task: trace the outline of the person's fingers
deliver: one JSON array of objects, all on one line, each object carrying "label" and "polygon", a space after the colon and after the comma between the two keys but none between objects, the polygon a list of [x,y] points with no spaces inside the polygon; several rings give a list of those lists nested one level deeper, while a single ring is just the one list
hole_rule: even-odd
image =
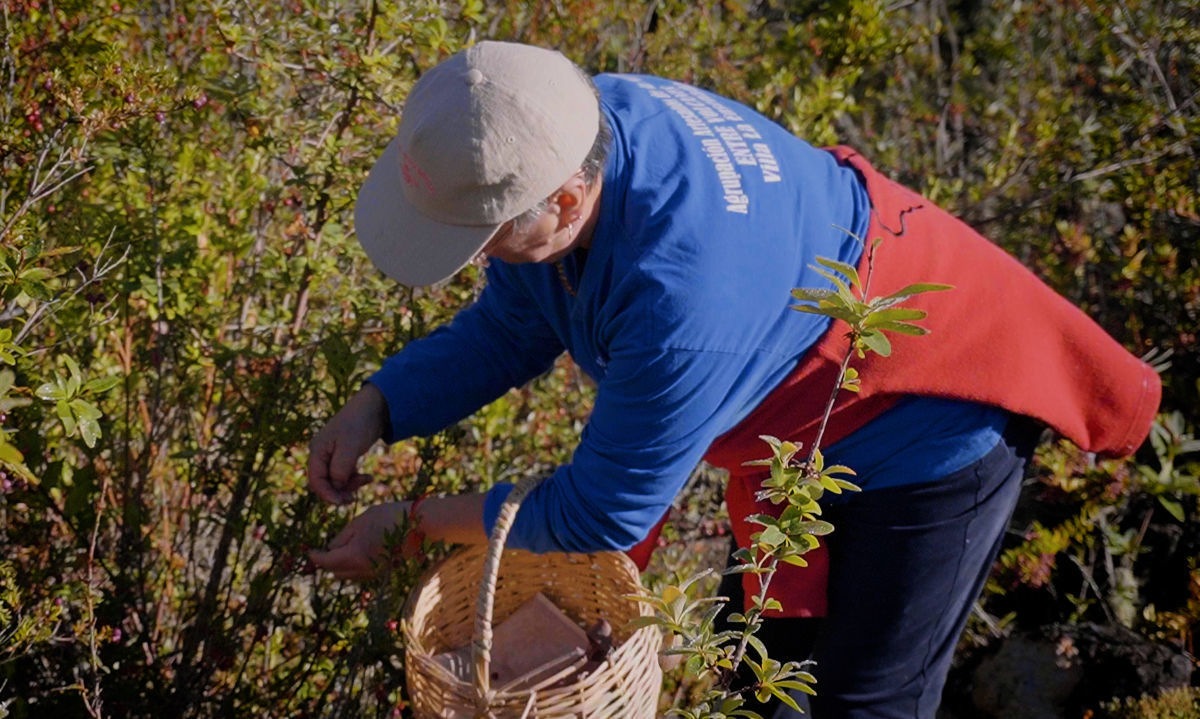
[{"label": "person's fingers", "polygon": [[351,501],[355,492],[362,487],[373,481],[373,475],[355,472],[348,480],[346,484],[341,491],[343,496],[347,501]]},{"label": "person's fingers", "polygon": [[332,451],[332,444],[321,435],[318,435],[311,444],[307,468],[309,489],[324,501],[331,503],[340,503],[341,499],[329,480],[329,462]]},{"label": "person's fingers", "polygon": [[330,483],[337,491],[342,492],[346,491],[352,478],[357,474],[357,463],[359,455],[347,446],[345,442],[338,442],[329,461],[329,471]]},{"label": "person's fingers", "polygon": [[347,545],[356,537],[357,533],[352,525],[341,530],[328,545],[327,550],[339,549]]},{"label": "person's fingers", "polygon": [[371,575],[369,562],[353,544],[345,545],[327,550],[313,550],[309,551],[309,557],[316,566],[332,573],[339,579],[353,579],[369,577]]},{"label": "person's fingers", "polygon": [[335,486],[331,485],[333,493],[336,497],[335,503],[340,504],[351,504],[354,500],[354,496],[359,488],[373,480],[372,475],[358,473],[356,472],[343,484],[339,486]]}]

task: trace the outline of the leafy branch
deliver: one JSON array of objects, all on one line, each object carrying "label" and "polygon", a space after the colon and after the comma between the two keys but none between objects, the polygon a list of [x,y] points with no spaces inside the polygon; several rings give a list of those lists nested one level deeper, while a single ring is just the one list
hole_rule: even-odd
[{"label": "leafy branch", "polygon": [[[750,574],[759,577],[759,587],[746,610],[729,614],[729,623],[741,625],[741,630],[714,631],[715,622],[727,597],[693,598],[688,593],[707,572],[697,575],[678,586],[667,586],[661,595],[640,598],[655,608],[655,615],[639,619],[639,626],[655,625],[679,638],[664,654],[684,656],[688,673],[715,679],[693,708],[672,708],[672,714],[687,719],[761,718],[745,705],[745,694],[751,691],[760,703],[775,698],[797,711],[801,709],[788,690],[814,694],[815,678],[807,669],[811,662],[781,662],[771,658],[757,634],[766,613],[784,609],[779,600],[768,596],[771,582],[781,563],[801,567],[808,566],[803,555],[819,547],[819,537],[830,534],[835,527],[821,518],[820,500],[826,492],[860,491],[849,479],[855,472],[844,465],[828,465],[819,448],[840,391],[859,392],[862,377],[849,363],[871,351],[885,357],[891,354],[890,332],[916,336],[927,334],[928,330],[914,323],[926,318],[926,312],[902,304],[918,294],[951,289],[949,285],[917,282],[885,296],[868,297],[879,238],[869,246],[865,278],[848,263],[818,257],[814,270],[833,284],[831,288],[793,290],[794,310],[828,317],[846,323],[848,344],[814,440],[804,461],[797,460],[801,445],[771,436],[761,436],[771,449],[771,456],[744,464],[770,468],[754,498],[783,508],[779,515],[759,513],[747,520],[763,528],[751,535],[751,546],[739,549],[732,556],[737,563],[726,574]],[[755,675],[751,687],[734,688],[735,677],[743,661]]]}]

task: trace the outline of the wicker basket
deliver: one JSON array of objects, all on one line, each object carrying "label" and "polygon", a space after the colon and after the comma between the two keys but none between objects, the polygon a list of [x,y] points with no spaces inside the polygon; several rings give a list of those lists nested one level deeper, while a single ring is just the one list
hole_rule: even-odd
[{"label": "wicker basket", "polygon": [[[590,717],[595,718],[653,719],[663,678],[657,658],[662,636],[654,626],[630,631],[626,627],[633,618],[651,613],[647,605],[627,597],[641,590],[637,569],[629,558],[622,553],[574,554],[539,554],[502,549],[522,499],[539,482],[533,477],[517,483],[502,507],[487,547],[465,547],[429,570],[410,596],[402,626],[408,650],[407,683],[416,716],[422,719],[451,717],[524,718]],[[576,668],[568,667],[523,688],[490,686],[490,674],[493,613],[501,621],[539,591],[583,627],[590,626],[602,618],[611,623],[615,647],[599,667],[582,678],[571,678]],[[471,641],[474,683],[458,678],[433,659],[435,655],[464,645]]]}]

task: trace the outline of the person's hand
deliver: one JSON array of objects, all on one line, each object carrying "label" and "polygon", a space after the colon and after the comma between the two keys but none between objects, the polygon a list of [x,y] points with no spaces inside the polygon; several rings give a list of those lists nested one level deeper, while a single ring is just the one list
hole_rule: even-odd
[{"label": "person's hand", "polygon": [[386,400],[375,385],[367,384],[321,429],[311,441],[308,465],[308,488],[325,501],[336,504],[345,504],[351,501],[356,490],[371,480],[370,475],[360,474],[357,469],[358,460],[383,434],[387,409]]},{"label": "person's hand", "polygon": [[[378,562],[384,558],[385,541],[388,533],[401,526],[402,518],[409,512],[410,502],[392,502],[372,506],[356,517],[331,541],[327,549],[310,551],[309,557],[317,567],[330,572],[338,579],[364,580],[372,578],[379,566]],[[401,546],[407,548],[408,542]]]}]

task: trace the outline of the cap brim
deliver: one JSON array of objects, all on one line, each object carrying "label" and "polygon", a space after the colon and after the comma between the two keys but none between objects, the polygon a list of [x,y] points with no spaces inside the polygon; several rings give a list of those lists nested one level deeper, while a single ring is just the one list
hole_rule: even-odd
[{"label": "cap brim", "polygon": [[385,274],[405,285],[422,286],[434,284],[453,276],[475,256],[500,225],[478,226],[448,225],[431,220],[416,209],[405,196],[398,157],[398,138],[393,138],[373,167],[360,189],[355,206],[355,230],[360,244],[373,263]]}]

